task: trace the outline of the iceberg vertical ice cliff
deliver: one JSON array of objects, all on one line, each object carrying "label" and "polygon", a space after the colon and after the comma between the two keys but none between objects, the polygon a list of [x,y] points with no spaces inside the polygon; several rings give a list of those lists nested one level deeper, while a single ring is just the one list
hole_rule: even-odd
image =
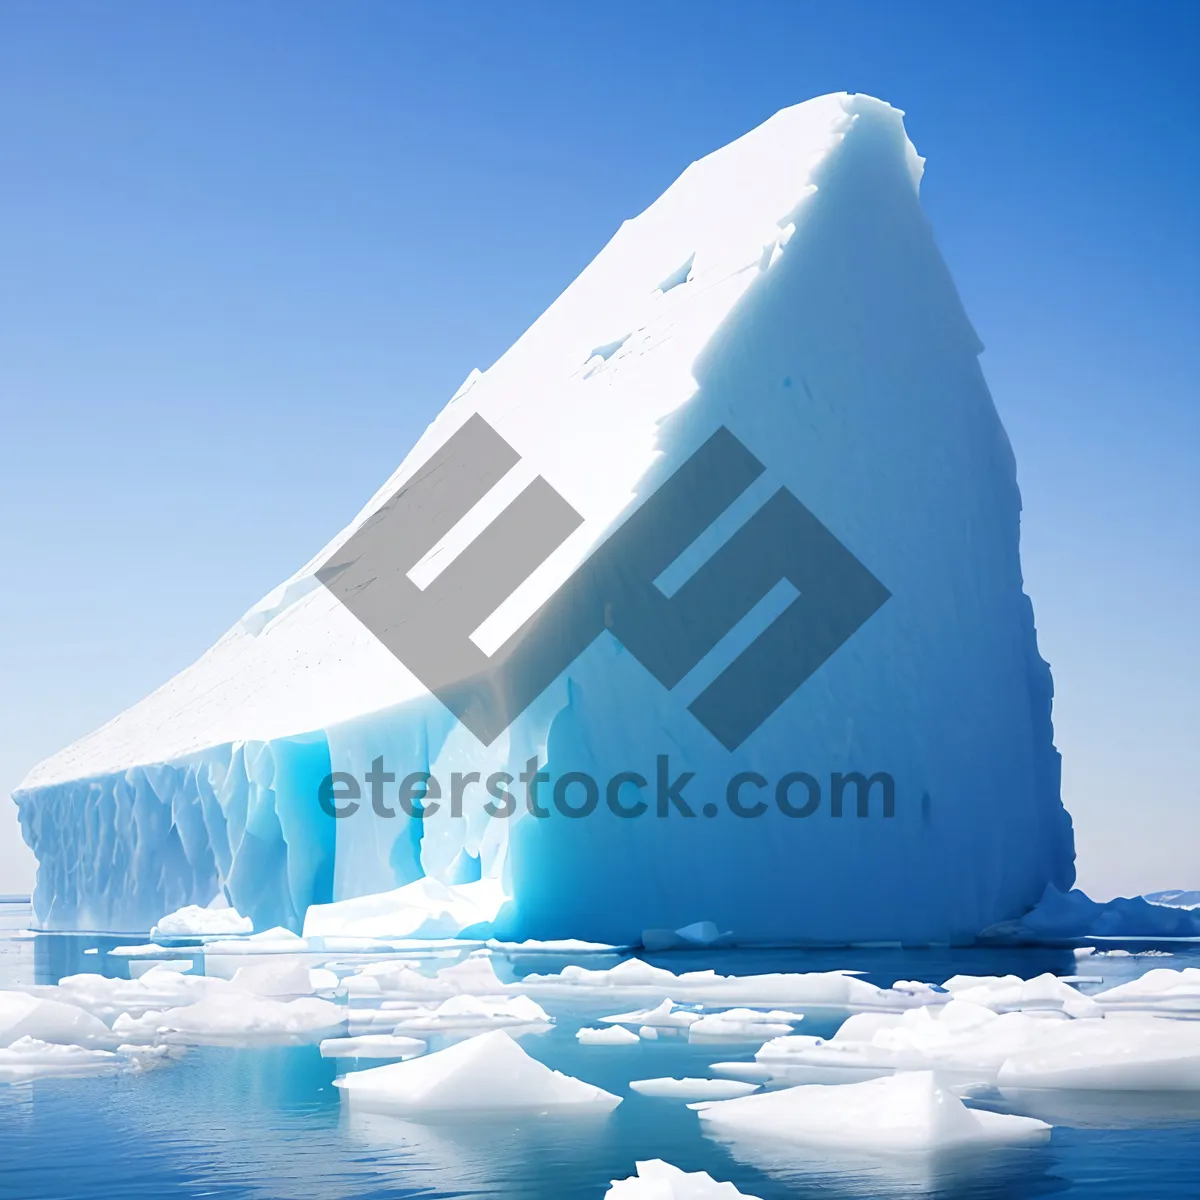
[{"label": "iceberg vertical ice cliff", "polygon": [[[956,940],[1027,911],[1051,884],[1065,891],[1073,881],[1073,847],[1051,732],[1051,673],[1040,657],[1019,561],[1020,501],[1011,451],[978,366],[979,347],[917,201],[922,167],[896,110],[870,97],[836,94],[790,108],[689,168],[645,213],[625,223],[596,259],[492,368],[469,377],[395,472],[342,534],[254,608],[194,665],[96,732],[35,768],[16,794],[24,835],[40,860],[34,906],[42,926],[143,930],[170,909],[224,895],[257,924],[300,927],[307,908],[412,884],[487,884],[504,903],[488,926],[500,936],[625,941],[704,919],[744,940]],[[534,758],[542,779],[536,815],[520,777]],[[400,800],[425,790],[428,810]]]}]

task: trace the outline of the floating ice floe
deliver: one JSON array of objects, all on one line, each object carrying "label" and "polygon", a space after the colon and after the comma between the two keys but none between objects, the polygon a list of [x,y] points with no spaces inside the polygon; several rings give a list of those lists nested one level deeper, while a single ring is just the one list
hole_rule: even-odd
[{"label": "floating ice floe", "polygon": [[[161,955],[168,955],[172,953],[172,948],[151,942],[134,945],[124,945],[113,947],[106,951],[107,956],[120,957],[153,957]],[[94,953],[97,951],[85,951],[85,953]]]},{"label": "floating ice floe", "polygon": [[607,1024],[633,1025],[658,1029],[686,1029],[695,1022],[701,1019],[702,1014],[698,1011],[682,1008],[668,998],[655,1007],[601,1017],[601,1021]]},{"label": "floating ice floe", "polygon": [[193,1004],[160,1012],[150,1011],[136,1019],[126,1016],[118,1017],[111,1031],[128,1042],[151,1041],[190,1045],[240,1045],[281,1042],[292,1043],[313,1041],[342,1027],[346,1021],[346,1009],[324,1000],[311,997],[282,1001],[233,990],[227,993],[212,996]]},{"label": "floating ice floe", "polygon": [[378,1034],[321,1040],[320,1055],[325,1058],[339,1058],[406,1059],[419,1056],[427,1049],[425,1041],[417,1038],[387,1034]]},{"label": "floating ice floe", "polygon": [[800,973],[778,973],[748,976],[722,976],[711,970],[677,974],[632,957],[608,969],[590,969],[571,964],[556,974],[527,974],[521,979],[520,989],[534,995],[567,996],[589,993],[652,997],[672,996],[677,1002],[717,1007],[731,1004],[769,1006],[778,1004],[845,1009],[851,1011],[899,1011],[923,1005],[944,1003],[949,997],[941,990],[925,984],[909,984],[903,989],[884,989],[857,978],[855,972],[843,971]]},{"label": "floating ice floe", "polygon": [[506,1032],[499,1030],[480,1035],[424,1057],[349,1074],[334,1082],[353,1108],[427,1118],[444,1117],[464,1113],[490,1113],[607,1112],[619,1105],[621,1098],[578,1079],[550,1069],[527,1054]]},{"label": "floating ice floe", "polygon": [[1050,1125],[1032,1118],[972,1110],[939,1084],[932,1072],[906,1072],[895,1076],[837,1086],[806,1085],[724,1101],[694,1103],[706,1130],[737,1138],[783,1139],[793,1143],[834,1148],[857,1153],[925,1152],[969,1146],[1042,1142],[1050,1136]]},{"label": "floating ice floe", "polygon": [[1200,968],[1186,968],[1179,970],[1156,968],[1148,971],[1139,978],[1098,993],[1092,998],[1103,1011],[1111,1013],[1126,1012],[1148,1013],[1179,1018],[1200,1019]]},{"label": "floating ice floe", "polygon": [[688,1030],[689,1041],[746,1041],[788,1035],[794,1025],[802,1020],[804,1015],[780,1010],[763,1011],[745,1008],[736,1008],[705,1015],[691,1024]]},{"label": "floating ice floe", "polygon": [[8,1047],[23,1039],[31,1038],[41,1042],[85,1047],[97,1044],[108,1045],[109,1030],[103,1021],[84,1007],[53,998],[34,995],[21,991],[0,991],[0,1047]]},{"label": "floating ice floe", "polygon": [[576,1038],[582,1045],[629,1045],[638,1043],[641,1039],[637,1033],[618,1025],[611,1025],[604,1028],[582,1027],[576,1033]]},{"label": "floating ice floe", "polygon": [[506,956],[535,955],[618,954],[629,950],[628,946],[574,939],[540,940],[528,939],[520,942],[502,941],[495,939],[488,939],[485,944],[486,948]]},{"label": "floating ice floe", "polygon": [[397,1033],[443,1033],[480,1032],[490,1029],[513,1027],[548,1030],[554,1021],[537,1003],[526,996],[477,996],[462,994],[447,998],[435,1008],[421,1008],[398,1014],[394,1028]]},{"label": "floating ice floe", "polygon": [[622,1180],[614,1180],[604,1196],[604,1200],[739,1200],[758,1200],[758,1198],[742,1192],[729,1182],[719,1182],[703,1171],[688,1173],[662,1160],[636,1162],[636,1175]]},{"label": "floating ice floe", "polygon": [[0,1082],[12,1083],[29,1081],[40,1078],[94,1075],[117,1069],[122,1065],[121,1056],[108,1050],[91,1049],[76,1045],[51,1043],[24,1035],[0,1050]]},{"label": "floating ice floe", "polygon": [[432,976],[424,975],[412,961],[396,960],[367,964],[355,974],[343,980],[341,986],[349,998],[409,999],[423,1001],[441,1000],[458,995],[494,996],[518,990],[518,985],[504,984],[497,975],[489,957],[471,957],[438,971]]},{"label": "floating ice floe", "polygon": [[166,937],[177,937],[225,936],[254,933],[253,921],[230,907],[211,908],[189,905],[160,918],[150,931],[151,938]]},{"label": "floating ice floe", "polygon": [[680,1079],[664,1077],[631,1081],[630,1088],[643,1095],[681,1099],[689,1101],[722,1100],[748,1095],[757,1090],[758,1084],[728,1079],[684,1078]]},{"label": "floating ice floe", "polygon": [[997,1013],[1043,1011],[1061,1012],[1073,1018],[1101,1016],[1103,1010],[1094,998],[1087,997],[1049,972],[1028,980],[1013,975],[1002,977],[980,977],[960,975],[948,979],[942,987],[956,999],[985,1007]]},{"label": "floating ice floe", "polygon": [[451,936],[473,925],[492,921],[507,898],[499,879],[486,878],[467,884],[447,885],[427,876],[392,891],[308,907],[304,922],[305,938],[354,937],[371,939]]},{"label": "floating ice floe", "polygon": [[[851,1016],[831,1039],[793,1035],[773,1039],[756,1052],[755,1066],[769,1071],[771,1080],[795,1084],[856,1082],[906,1071],[934,1070],[945,1084],[961,1091],[995,1086],[1124,1090],[1200,1090],[1200,1024],[1135,1014],[1073,1019],[1053,1010],[997,1013],[976,1003],[957,999],[938,1009],[921,1009],[902,1014],[867,1013]],[[759,1079],[755,1071],[736,1078]]]},{"label": "floating ice floe", "polygon": [[1056,1089],[1143,1092],[1200,1091],[1200,1025],[1150,1016],[1071,1022],[1055,1029],[1054,1033],[1008,1055],[997,1071],[996,1084],[1002,1089]]}]

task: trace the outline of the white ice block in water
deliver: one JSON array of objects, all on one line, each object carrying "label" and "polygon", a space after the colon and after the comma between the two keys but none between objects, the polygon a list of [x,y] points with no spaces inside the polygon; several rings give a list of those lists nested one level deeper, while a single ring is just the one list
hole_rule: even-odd
[{"label": "white ice block in water", "polygon": [[254,930],[253,921],[230,907],[216,908],[188,905],[159,918],[151,930],[151,937],[226,936],[240,934],[252,934]]},{"label": "white ice block in water", "polygon": [[602,1028],[582,1027],[576,1033],[576,1038],[582,1045],[628,1045],[637,1044],[641,1039],[637,1033],[618,1025],[613,1025]]},{"label": "white ice block in water", "polygon": [[763,1011],[744,1008],[735,1008],[705,1015],[691,1024],[688,1031],[689,1041],[730,1041],[761,1040],[790,1034],[792,1026],[804,1019],[802,1014],[778,1010]]},{"label": "white ice block in water", "polygon": [[1179,970],[1159,968],[1147,971],[1139,978],[1097,993],[1093,999],[1102,1010],[1110,1012],[1138,1012],[1185,1018],[1200,1018],[1200,968],[1186,968]]},{"label": "white ice block in water", "polygon": [[623,1180],[614,1180],[604,1196],[604,1200],[739,1200],[758,1200],[758,1198],[742,1192],[729,1182],[718,1182],[705,1172],[686,1172],[662,1160],[636,1162],[636,1175]]},{"label": "white ice block in water", "polygon": [[938,1084],[933,1072],[909,1072],[864,1082],[835,1085],[811,1084],[724,1101],[695,1105],[706,1128],[723,1136],[778,1139],[858,1153],[925,1152],[979,1145],[1034,1143],[1048,1140],[1051,1126],[1036,1119],[969,1109],[958,1098]]},{"label": "white ice block in water", "polygon": [[493,921],[506,896],[498,880],[484,879],[468,884],[446,885],[427,877],[392,891],[309,907],[304,922],[304,937],[359,937],[377,939],[420,937],[437,938],[451,936],[471,926]]},{"label": "white ice block in water", "polygon": [[[166,913],[223,893],[255,926],[393,932],[459,924],[461,890],[430,918],[424,905],[343,907],[423,883],[511,895],[511,905],[478,904],[482,937],[636,944],[644,929],[679,930],[698,915],[745,941],[955,942],[1031,908],[1049,885],[1071,886],[1074,853],[1051,728],[1052,677],[1039,652],[1019,556],[1021,502],[1012,451],[979,368],[980,347],[919,204],[920,161],[897,110],[868,96],[837,93],[794,105],[688,167],[657,200],[627,222],[506,353],[454,395],[390,478],[338,535],[234,624],[199,660],[126,712],[32,770],[16,794],[24,836],[40,861],[33,908],[41,925],[141,932]],[[450,817],[451,774],[520,774],[536,754],[553,777],[585,772],[601,790],[617,772],[642,775],[648,818],[624,820],[602,802],[586,821],[489,818],[483,785],[467,788],[461,820]],[[432,646],[439,586],[480,606],[450,643],[464,715],[514,694],[508,727],[481,741],[419,680],[415,660]],[[448,478],[444,466],[465,480],[436,494],[448,526],[375,573],[361,537]],[[440,782],[442,810],[421,820],[398,807],[399,779],[384,791],[395,818],[376,820],[365,775],[377,758],[389,772],[418,766]],[[359,599],[389,613],[392,586],[430,608],[382,634],[414,637],[396,655],[347,606]],[[500,545],[526,512],[514,499],[536,480],[557,532]],[[666,565],[667,638],[626,597],[656,587],[639,569]],[[324,781],[345,773],[358,782],[360,810],[336,822],[317,803]],[[685,771],[689,811],[716,805],[720,820],[655,820],[660,795]],[[726,784],[746,772],[767,782],[742,789],[742,804],[766,803],[755,820],[730,816]],[[805,624],[813,605],[845,624],[817,655]],[[513,568],[476,588],[469,570],[482,554]],[[795,995],[729,995],[716,1003],[791,1006]],[[571,625],[571,661],[559,664],[545,632]],[[641,529],[664,541],[649,558],[626,552]],[[361,437],[352,403],[330,437]],[[669,749],[668,787],[659,788],[656,764]],[[654,512],[674,494],[678,524]],[[726,571],[732,555],[765,570]],[[817,787],[783,785],[801,768]],[[827,550],[845,573],[824,572]],[[722,617],[749,614],[733,631]]]},{"label": "white ice block in water", "polygon": [[702,1014],[697,1011],[681,1008],[668,998],[656,1007],[600,1017],[601,1021],[608,1024],[632,1025],[671,1029],[684,1029],[701,1019]]},{"label": "white ice block in water", "polygon": [[530,1056],[503,1030],[486,1033],[417,1059],[348,1074],[334,1082],[353,1108],[420,1117],[449,1117],[465,1113],[496,1113],[606,1112],[616,1107],[622,1098],[580,1080],[550,1069]]},{"label": "white ice block in water", "polygon": [[106,1045],[109,1038],[109,1030],[103,1021],[82,1007],[61,1000],[31,995],[21,991],[0,991],[0,1047],[8,1047],[24,1038],[32,1038],[42,1042],[64,1045]]},{"label": "white ice block in water", "polygon": [[680,1099],[689,1101],[722,1100],[748,1095],[757,1090],[758,1084],[731,1079],[677,1078],[662,1077],[631,1081],[630,1087],[642,1095]]},{"label": "white ice block in water", "polygon": [[235,990],[184,1007],[146,1014],[136,1022],[115,1022],[113,1030],[130,1041],[154,1040],[186,1044],[213,1045],[249,1045],[257,1043],[300,1043],[320,1040],[322,1034],[331,1034],[347,1022],[346,1008],[312,997],[283,1001],[255,996]]},{"label": "white ice block in water", "polygon": [[1070,1022],[1028,1048],[1015,1050],[999,1067],[996,1083],[1003,1089],[1025,1088],[1145,1092],[1200,1091],[1200,1027],[1195,1022],[1133,1016],[1094,1021]]},{"label": "white ice block in water", "polygon": [[368,1035],[327,1039],[320,1042],[320,1056],[327,1058],[343,1058],[348,1057],[382,1059],[406,1059],[419,1056],[425,1052],[427,1044],[423,1040],[411,1037],[386,1034]]},{"label": "white ice block in water", "polygon": [[40,1078],[81,1076],[99,1074],[118,1069],[122,1063],[121,1056],[110,1051],[91,1049],[75,1045],[49,1043],[24,1035],[6,1047],[0,1047],[0,1081],[9,1083],[26,1082]]},{"label": "white ice block in water", "polygon": [[490,1029],[524,1026],[549,1028],[553,1020],[540,1005],[523,995],[494,997],[465,995],[449,997],[435,1008],[419,1008],[410,1012],[397,1013],[396,1033],[454,1033],[466,1031],[479,1032]]}]

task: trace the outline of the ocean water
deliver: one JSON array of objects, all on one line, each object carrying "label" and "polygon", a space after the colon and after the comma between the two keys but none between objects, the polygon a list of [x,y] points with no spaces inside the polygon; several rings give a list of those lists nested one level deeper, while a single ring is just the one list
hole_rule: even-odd
[{"label": "ocean water", "polygon": [[[332,1083],[338,1074],[371,1061],[322,1060],[316,1046],[190,1049],[181,1060],[142,1072],[0,1086],[0,1198],[15,1200],[98,1200],[173,1197],[319,1198],[602,1197],[610,1180],[631,1175],[637,1159],[662,1158],[687,1170],[703,1170],[765,1200],[793,1197],[951,1198],[1106,1197],[1154,1200],[1200,1196],[1200,1100],[1187,1097],[1044,1094],[1012,1108],[1050,1121],[1056,1126],[1046,1146],[907,1160],[829,1158],[788,1145],[727,1145],[702,1133],[698,1119],[681,1101],[632,1094],[630,1079],[707,1074],[709,1062],[752,1057],[758,1043],[698,1047],[676,1037],[618,1047],[579,1046],[573,1033],[612,1009],[612,1001],[541,1001],[558,1023],[550,1033],[523,1037],[522,1045],[542,1062],[627,1097],[613,1113],[601,1117],[475,1121],[429,1124],[346,1112]],[[1070,950],[909,950],[871,949],[690,952],[646,956],[676,971],[711,968],[727,974],[856,968],[880,986],[904,978],[940,982],[954,973],[1034,975],[1049,970],[1068,975],[1077,968]],[[30,920],[28,905],[0,903],[0,987],[55,981],[79,970],[126,975],[127,961],[83,952],[129,940],[83,935],[17,936]],[[1200,950],[1185,949],[1168,959],[1102,959],[1080,969],[1104,977],[1106,987],[1157,965],[1200,965]],[[512,975],[559,969],[567,960],[541,957],[510,962]],[[841,1019],[833,1013],[808,1013],[802,1032],[828,1035]]]}]

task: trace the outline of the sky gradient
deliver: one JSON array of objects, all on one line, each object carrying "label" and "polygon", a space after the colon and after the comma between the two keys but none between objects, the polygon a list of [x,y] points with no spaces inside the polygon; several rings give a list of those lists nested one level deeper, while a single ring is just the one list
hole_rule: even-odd
[{"label": "sky gradient", "polygon": [[[1194,81],[1200,10],[1192,4],[840,4],[468,5],[39,4],[8,0],[0,12],[0,541],[8,571],[0,596],[0,790],[7,795],[34,763],[113,716],[183,667],[344,524],[387,475],[472,368],[489,366],[591,259],[622,221],[651,203],[686,165],[795,102],[833,90],[868,91],[906,110],[908,131],[927,164],[921,199],[985,349],[982,365],[1015,450],[1024,502],[1023,561],[1043,653],[1054,669],[1056,741],[1064,756],[1064,797],[1076,823],[1080,883],[1096,896],[1200,885],[1199,693],[1200,431],[1197,398],[1200,250],[1196,216],[1200,112]],[[28,891],[33,873],[9,803],[0,800],[0,893]]]}]

